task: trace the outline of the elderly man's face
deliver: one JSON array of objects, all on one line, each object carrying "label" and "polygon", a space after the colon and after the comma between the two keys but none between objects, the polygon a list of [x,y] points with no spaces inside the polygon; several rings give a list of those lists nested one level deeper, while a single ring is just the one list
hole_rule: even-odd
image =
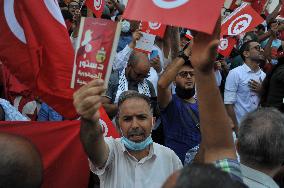
[{"label": "elderly man's face", "polygon": [[141,53],[141,54],[138,55],[137,61],[138,61],[137,63],[133,65],[129,65],[128,68],[129,70],[128,75],[128,79],[129,79],[134,82],[139,83],[143,81],[144,79],[149,77],[150,65],[149,59],[148,59],[147,55]]},{"label": "elderly man's face", "polygon": [[129,98],[131,99],[126,99],[121,105],[119,109],[118,119],[119,123],[119,126],[123,135],[124,136],[128,139],[134,142],[141,142],[145,140],[151,133],[152,128],[153,124],[153,118],[150,107],[148,103],[142,99],[138,98]]}]

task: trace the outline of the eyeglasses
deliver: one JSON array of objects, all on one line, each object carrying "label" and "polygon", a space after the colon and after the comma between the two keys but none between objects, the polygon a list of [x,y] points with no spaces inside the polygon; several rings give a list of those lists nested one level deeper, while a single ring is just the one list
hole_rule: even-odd
[{"label": "eyeglasses", "polygon": [[183,72],[179,72],[178,75],[183,78],[187,78],[189,74],[192,78],[194,76],[194,72],[190,71],[181,71]]},{"label": "eyeglasses", "polygon": [[132,69],[135,74],[137,78],[148,78],[150,75],[150,73],[149,73],[146,75],[139,73],[136,72],[134,68],[132,68]]},{"label": "eyeglasses", "polygon": [[258,51],[261,51],[263,49],[259,46],[261,45],[256,45],[258,46],[255,46],[249,49],[254,49]]}]

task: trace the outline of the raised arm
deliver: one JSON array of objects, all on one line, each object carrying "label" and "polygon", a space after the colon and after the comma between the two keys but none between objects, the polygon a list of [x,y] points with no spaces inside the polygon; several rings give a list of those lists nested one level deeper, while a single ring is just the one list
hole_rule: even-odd
[{"label": "raised arm", "polygon": [[[178,72],[181,68],[185,62],[183,58],[178,57],[172,62],[174,63],[169,64],[165,71],[164,72],[161,76],[158,82],[158,102],[160,107],[163,108],[167,107],[171,100],[172,95],[170,86],[173,81],[174,81],[176,76]],[[190,45],[188,45],[188,48],[184,51],[184,55],[189,56],[190,52]]]},{"label": "raised arm", "polygon": [[222,98],[216,83],[213,70],[216,51],[218,44],[219,40],[218,40],[220,29],[220,20],[216,26],[214,33],[215,34],[209,35],[203,33],[199,33],[194,37],[194,41],[192,49],[192,56],[191,61],[193,66],[194,66],[197,90],[197,95],[199,103],[200,123],[201,132],[202,138],[201,146],[203,153],[202,157],[206,163],[211,163],[217,160],[227,158],[235,159],[236,157],[234,144],[232,136],[232,131],[230,125],[230,121],[227,114],[223,103]]},{"label": "raised arm", "polygon": [[99,123],[99,119],[100,115],[98,109],[102,105],[101,100],[101,96],[105,90],[103,80],[95,80],[82,87],[74,93],[73,99],[74,97],[73,103],[78,114],[81,115],[81,126],[80,133],[81,141],[85,151],[92,163],[98,167],[102,167],[106,163],[109,154],[109,150],[108,146],[104,140],[103,132]]}]

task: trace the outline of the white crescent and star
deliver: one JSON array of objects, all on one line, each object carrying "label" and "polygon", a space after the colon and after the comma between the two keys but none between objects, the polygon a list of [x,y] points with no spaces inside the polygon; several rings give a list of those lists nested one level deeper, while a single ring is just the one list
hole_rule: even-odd
[{"label": "white crescent and star", "polygon": [[224,38],[220,39],[219,49],[220,48],[222,50],[226,50],[228,47],[228,39],[225,39]]},{"label": "white crescent and star", "polygon": [[250,25],[252,21],[252,16],[248,14],[244,14],[239,16],[231,22],[228,28],[228,35],[238,35],[240,34],[247,29]]},{"label": "white crescent and star", "polygon": [[94,7],[96,10],[100,10],[102,5],[102,0],[94,0]]},{"label": "white crescent and star", "polygon": [[102,128],[103,132],[103,136],[106,137],[108,133],[108,129],[107,125],[104,120],[100,119],[99,118],[99,122]]},{"label": "white crescent and star", "polygon": [[161,26],[161,24],[156,22],[149,22],[149,26],[152,30],[156,30],[160,28]]},{"label": "white crescent and star", "polygon": [[[19,23],[16,17],[14,8],[15,0],[4,0],[4,14],[7,24],[11,31],[21,42],[25,44],[27,43],[25,35],[23,28]],[[61,24],[65,27],[66,27],[64,19],[62,15],[59,7],[57,3],[53,0],[44,0],[44,3],[47,9],[54,18]]]}]

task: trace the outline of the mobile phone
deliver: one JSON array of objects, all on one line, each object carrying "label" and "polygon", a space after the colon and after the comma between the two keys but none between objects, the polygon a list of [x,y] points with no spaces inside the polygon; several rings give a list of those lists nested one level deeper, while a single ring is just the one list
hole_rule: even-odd
[{"label": "mobile phone", "polygon": [[158,50],[152,50],[150,54],[150,60],[151,60],[157,57],[158,55]]}]

